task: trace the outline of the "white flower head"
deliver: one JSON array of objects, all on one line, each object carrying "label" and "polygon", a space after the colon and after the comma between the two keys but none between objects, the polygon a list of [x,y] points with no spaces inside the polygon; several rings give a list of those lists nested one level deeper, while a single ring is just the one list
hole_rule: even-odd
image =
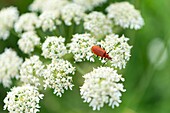
[{"label": "white flower head", "polygon": [[49,38],[48,36],[42,46],[42,55],[46,58],[51,58],[49,59],[56,58],[60,58],[66,54],[67,54],[67,50],[65,44],[64,46],[65,38],[64,38],[60,36],[61,37],[51,36]]},{"label": "white flower head", "polygon": [[[99,42],[98,44],[102,46],[102,48],[103,48],[107,51],[105,52],[109,52],[109,56],[112,58],[111,61],[110,60],[112,66],[116,68],[123,69],[121,68],[125,68],[127,61],[129,61],[131,55],[130,51],[132,47],[132,46],[129,45],[127,41],[130,39],[128,37],[127,39],[124,35],[120,37],[119,36],[114,34],[109,34],[111,35],[107,35],[104,41]],[[102,60],[102,62],[106,62],[106,60]]]},{"label": "white flower head", "polygon": [[40,39],[34,31],[30,31],[26,32],[25,31],[22,35],[21,33],[21,37],[18,41],[19,48],[24,52],[24,53],[29,54],[34,51],[35,46],[39,45],[40,43]]},{"label": "white flower head", "polygon": [[8,109],[9,113],[36,113],[40,111],[39,108],[40,108],[39,103],[42,98],[43,100],[43,96],[45,95],[39,93],[37,88],[29,85],[23,85],[25,86],[16,87],[12,88],[10,92],[8,92],[6,98],[4,100],[5,105],[4,106],[4,110]]},{"label": "white flower head", "polygon": [[54,10],[56,11],[45,11],[39,16],[40,22],[40,23],[39,27],[41,27],[43,31],[48,31],[46,30],[52,31],[56,29],[56,25],[60,25],[61,23],[60,19],[59,21],[60,14],[58,10]]},{"label": "white flower head", "polygon": [[61,18],[65,23],[65,24],[69,26],[72,25],[72,21],[76,23],[77,25],[81,23],[79,22],[84,18],[85,12],[84,8],[80,5],[73,3],[72,3],[65,5],[61,10]]},{"label": "white flower head", "polygon": [[68,89],[72,90],[72,88],[74,85],[72,83],[72,77],[68,75],[76,73],[75,72],[75,67],[72,66],[71,63],[65,60],[61,59],[53,59],[51,64],[47,65],[47,70],[46,68],[43,76],[45,80],[44,81],[44,87],[45,89],[49,87],[50,88],[54,89],[54,94],[56,94],[56,95],[61,97],[64,92],[64,90],[68,90]]},{"label": "white flower head", "polygon": [[4,8],[0,10],[0,39],[6,40],[10,34],[10,29],[13,28],[14,22],[18,19],[19,13],[16,7],[11,6],[11,7]]},{"label": "white flower head", "polygon": [[85,16],[84,20],[85,22],[84,21],[84,26],[85,30],[91,31],[89,32],[92,34],[97,38],[99,38],[107,34],[110,34],[112,31],[112,25],[113,27],[111,20],[108,19],[103,13],[94,11],[89,14]]},{"label": "white flower head", "polygon": [[119,2],[121,3],[116,3],[112,4],[107,8],[106,9],[107,13],[108,11],[108,18],[113,19],[116,25],[119,25],[124,28],[128,28],[137,30],[141,28],[144,24],[144,21],[139,11],[135,9],[133,5],[127,2]]},{"label": "white flower head", "polygon": [[86,10],[91,10],[95,7],[100,5],[106,2],[108,0],[73,0],[74,2],[83,6],[83,8],[84,6]]},{"label": "white flower head", "polygon": [[35,0],[30,4],[29,9],[31,11],[41,12],[43,9],[44,5],[46,5],[46,2],[50,0]]},{"label": "white flower head", "polygon": [[4,87],[10,87],[11,83],[12,85],[12,80],[10,79],[14,78],[17,78],[18,76],[18,71],[22,62],[22,59],[18,56],[16,52],[11,49],[5,49],[4,53],[0,54],[0,83],[2,83]]},{"label": "white flower head", "polygon": [[16,22],[14,27],[16,32],[20,33],[23,32],[27,31],[31,31],[36,30],[34,29],[38,26],[36,25],[39,25],[38,16],[37,17],[36,13],[26,13],[20,16],[18,21]]},{"label": "white flower head", "polygon": [[20,71],[20,75],[19,77],[21,82],[25,83],[26,84],[30,84],[36,86],[36,87],[40,85],[40,79],[39,79],[42,75],[43,74],[43,70],[44,66],[42,62],[40,61],[39,56],[33,55],[35,56],[30,57],[30,58],[25,60],[25,61],[21,66]]},{"label": "white flower head", "polygon": [[33,11],[38,11],[42,12],[47,11],[59,10],[63,8],[63,6],[64,6],[69,3],[68,0],[34,0],[33,2],[29,7],[30,10]]},{"label": "white flower head", "polygon": [[93,53],[91,51],[91,47],[96,44],[96,40],[89,34],[85,34],[87,33],[83,34],[76,34],[72,36],[74,37],[70,40],[73,41],[67,45],[69,48],[69,53],[73,53],[75,61],[77,62],[81,62],[87,60],[94,62]]},{"label": "white flower head", "polygon": [[90,105],[93,109],[94,110],[101,110],[99,109],[105,105],[103,104],[107,104],[113,108],[116,106],[118,107],[121,102],[120,96],[121,98],[122,94],[121,92],[125,92],[126,90],[122,87],[124,87],[122,83],[119,82],[124,80],[121,75],[117,74],[117,71],[112,68],[108,67],[99,67],[95,69],[93,69],[93,71],[84,75],[83,78],[85,79],[84,83],[82,87],[80,87],[80,93],[85,102],[89,103],[89,107]]}]

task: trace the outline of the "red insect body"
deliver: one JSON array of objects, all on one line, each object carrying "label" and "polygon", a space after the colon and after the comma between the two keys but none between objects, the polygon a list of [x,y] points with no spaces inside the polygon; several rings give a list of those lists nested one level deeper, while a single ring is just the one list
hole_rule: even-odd
[{"label": "red insect body", "polygon": [[94,54],[103,58],[105,58],[111,60],[112,58],[108,55],[110,54],[106,53],[106,51],[99,46],[95,45],[93,46],[92,46],[91,50]]}]

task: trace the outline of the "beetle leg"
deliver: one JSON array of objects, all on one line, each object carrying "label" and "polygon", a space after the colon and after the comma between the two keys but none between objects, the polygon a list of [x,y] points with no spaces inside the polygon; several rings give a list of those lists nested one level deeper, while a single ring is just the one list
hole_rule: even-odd
[{"label": "beetle leg", "polygon": [[97,46],[101,47],[100,43],[99,45],[98,43]]},{"label": "beetle leg", "polygon": [[108,61],[104,62],[102,66],[103,66],[109,61],[107,60]]},{"label": "beetle leg", "polygon": [[108,54],[113,50],[111,50],[106,54]]}]

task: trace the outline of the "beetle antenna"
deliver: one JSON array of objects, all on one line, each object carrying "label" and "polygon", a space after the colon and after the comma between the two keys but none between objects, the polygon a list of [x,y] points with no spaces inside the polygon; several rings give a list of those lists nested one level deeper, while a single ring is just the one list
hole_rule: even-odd
[{"label": "beetle antenna", "polygon": [[108,55],[112,50],[112,49],[107,53]]}]

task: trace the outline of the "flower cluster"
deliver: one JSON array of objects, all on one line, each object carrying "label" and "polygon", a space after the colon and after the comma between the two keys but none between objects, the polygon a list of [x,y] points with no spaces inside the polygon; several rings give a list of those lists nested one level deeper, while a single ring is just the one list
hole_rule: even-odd
[{"label": "flower cluster", "polygon": [[37,11],[42,12],[46,11],[61,10],[63,7],[64,6],[69,3],[68,0],[34,0],[34,1],[29,7],[30,10],[33,11]]},{"label": "flower cluster", "polygon": [[25,113],[34,113],[39,112],[39,107],[40,109],[39,103],[42,98],[43,100],[43,96],[45,95],[39,93],[37,88],[29,85],[23,85],[25,86],[16,87],[12,88],[10,92],[8,92],[8,93],[5,99],[4,98],[4,102],[5,104],[4,109],[6,109],[10,112],[8,113],[22,113],[20,112]]},{"label": "flower cluster", "polygon": [[17,78],[18,76],[18,71],[22,62],[22,60],[17,54],[14,50],[10,49],[5,49],[4,53],[0,54],[0,83],[2,83],[4,87],[10,87],[11,83],[12,85],[12,80],[10,79],[14,78]]},{"label": "flower cluster", "polygon": [[66,5],[62,8],[61,12],[61,16],[62,20],[66,23],[65,24],[69,26],[72,25],[72,21],[76,23],[76,24],[80,24],[80,22],[83,18],[85,14],[85,11],[83,7],[79,5],[74,3],[71,3]]},{"label": "flower cluster", "polygon": [[74,2],[83,6],[83,8],[84,6],[86,10],[91,10],[95,7],[100,5],[106,2],[108,0],[73,0]]},{"label": "flower cluster", "polygon": [[64,90],[68,90],[68,89],[72,90],[72,88],[74,85],[72,83],[72,77],[68,75],[76,73],[75,72],[75,67],[72,66],[71,63],[65,60],[61,59],[53,59],[51,63],[52,64],[47,65],[47,67],[44,71],[43,78],[44,76],[44,88],[46,89],[48,87],[54,89],[54,94],[56,94],[56,95],[61,97],[64,92]]},{"label": "flower cluster", "polygon": [[21,33],[21,37],[18,41],[19,48],[24,52],[24,53],[29,54],[34,51],[35,46],[39,45],[40,43],[40,39],[34,31],[30,31],[26,32],[22,34]]},{"label": "flower cluster", "polygon": [[21,82],[25,83],[26,84],[30,84],[35,86],[39,86],[40,84],[39,76],[40,78],[43,74],[43,70],[44,66],[42,62],[40,61],[39,56],[33,55],[35,56],[30,57],[30,58],[25,60],[25,61],[21,66],[20,71],[20,75],[19,77]]},{"label": "flower cluster", "polygon": [[75,61],[77,62],[81,62],[85,60],[88,60],[94,62],[93,53],[91,52],[91,48],[94,44],[95,46],[96,40],[89,34],[75,34],[71,40],[72,42],[67,45],[69,48],[69,53],[73,53]]},{"label": "flower cluster", "polygon": [[[14,43],[19,44],[11,47],[19,52],[19,55],[24,58],[24,62],[18,57],[16,52],[11,49],[5,49],[4,53],[0,54],[0,83],[2,83],[4,87],[10,87],[12,78],[18,78],[19,82],[23,86],[12,88],[4,100],[5,106],[3,107],[11,113],[22,113],[35,113],[39,111],[39,103],[43,96],[44,95],[37,92],[49,88],[53,90],[55,95],[61,97],[65,91],[69,89],[72,90],[74,83],[73,85],[72,75],[77,74],[75,71],[84,74],[82,63],[78,63],[84,61],[89,63],[93,62],[94,66],[90,64],[88,68],[95,66],[99,68],[94,68],[93,71],[87,73],[83,76],[84,80],[84,84],[80,88],[80,93],[83,100],[88,103],[94,110],[98,110],[106,104],[107,104],[113,108],[121,103],[122,92],[126,92],[123,85],[124,78],[116,71],[126,67],[126,63],[130,60],[132,46],[128,44],[129,37],[127,39],[124,35],[120,36],[113,33],[117,29],[128,28],[138,30],[144,25],[144,21],[139,11],[131,4],[127,2],[114,3],[106,8],[106,12],[97,10],[99,6],[108,1],[106,0],[34,0],[32,4],[29,7],[30,12],[20,15],[16,7],[10,7],[0,10],[0,39],[5,40],[9,37],[10,32],[15,33],[17,38],[15,39]],[[13,40],[2,41],[9,46]],[[107,67],[99,66],[101,62],[104,64],[108,62]],[[99,60],[95,60],[95,55],[99,55]],[[97,8],[93,11],[92,11],[95,7]],[[107,3],[102,6],[108,5]]]},{"label": "flower cluster", "polygon": [[[104,48],[108,53],[109,51],[109,54],[112,59],[110,62],[112,63],[110,64],[116,68],[120,68],[119,69],[125,68],[127,60],[128,62],[130,58],[130,55],[131,57],[130,51],[132,47],[133,46],[131,46],[126,42],[130,39],[128,37],[127,39],[124,35],[120,37],[118,35],[114,34],[109,34],[111,35],[107,35],[105,39],[104,40],[104,41],[98,42],[98,44],[103,46],[101,47]],[[102,62],[106,62],[105,58]]]},{"label": "flower cluster", "polygon": [[15,24],[15,26],[14,27],[16,32],[21,33],[27,31],[34,31],[39,22],[37,14],[33,13],[26,13],[22,15],[21,15],[18,20]]},{"label": "flower cluster", "polygon": [[58,10],[54,10],[56,11],[46,11],[42,13],[39,17],[39,22],[40,20],[39,24],[41,24],[37,26],[40,27],[41,27],[43,31],[48,31],[46,30],[52,31],[56,29],[56,25],[60,25],[61,23],[61,21],[59,19],[60,14]]},{"label": "flower cluster", "polygon": [[19,14],[19,13],[16,7],[11,7],[13,6],[6,8],[0,10],[0,39],[6,40],[9,36],[10,34],[10,29],[12,29],[15,21],[17,21]]},{"label": "flower cluster", "polygon": [[144,21],[142,17],[141,16],[140,12],[134,8],[134,6],[127,2],[119,2],[121,3],[116,3],[112,4],[107,8],[106,9],[107,13],[108,11],[108,18],[113,19],[116,25],[120,25],[121,27],[126,28],[135,29],[135,30],[139,29],[144,25]]},{"label": "flower cluster", "polygon": [[97,38],[101,38],[101,37],[106,35],[110,33],[112,33],[112,24],[111,20],[108,19],[103,13],[94,11],[95,12],[92,12],[86,16],[85,15],[84,22],[85,20],[84,25],[85,30],[91,31],[89,32],[92,34]]},{"label": "flower cluster", "polygon": [[120,97],[122,96],[121,92],[125,92],[127,90],[123,89],[123,84],[119,82],[124,80],[121,75],[117,74],[117,71],[112,68],[106,67],[100,67],[96,69],[93,69],[93,71],[84,75],[83,77],[85,80],[83,85],[80,89],[80,93],[85,102],[89,103],[89,106],[93,107],[93,110],[101,110],[99,109],[105,105],[103,104],[107,104],[113,108],[116,106],[118,107],[121,102]]},{"label": "flower cluster", "polygon": [[45,41],[42,46],[42,52],[43,50],[42,55],[46,58],[51,58],[49,59],[56,58],[60,58],[66,54],[67,52],[67,50],[64,44],[65,40],[66,39],[62,37],[50,36],[52,37],[47,37]]}]

